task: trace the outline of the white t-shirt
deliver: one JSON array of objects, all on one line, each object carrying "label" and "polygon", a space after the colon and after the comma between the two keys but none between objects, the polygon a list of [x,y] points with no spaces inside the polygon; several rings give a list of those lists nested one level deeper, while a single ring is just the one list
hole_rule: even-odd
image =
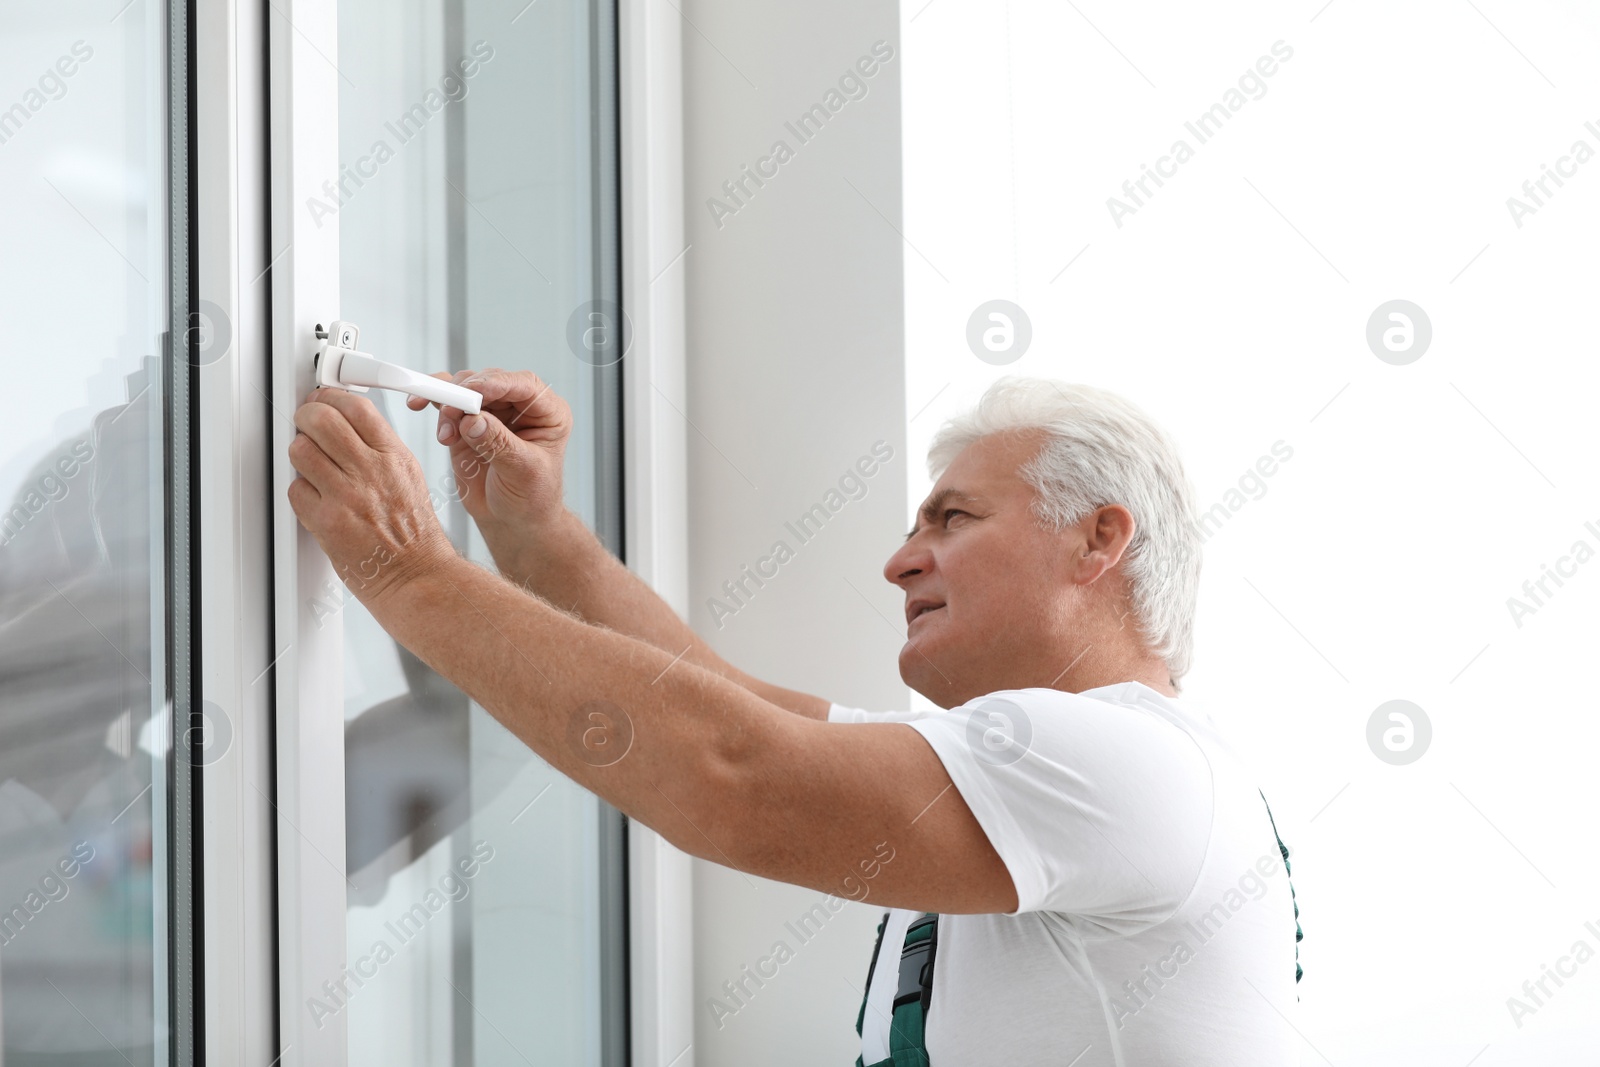
[{"label": "white t-shirt", "polygon": [[[905,722],[928,741],[1014,879],[1020,903],[1015,913],[941,915],[925,1044],[933,1067],[984,1065],[1079,1067],[1284,1067],[1298,1063],[1295,918],[1285,867],[1259,789],[1207,716],[1135,681],[1074,694],[1040,688],[996,692],[949,711],[868,712],[833,704],[830,722]],[[905,928],[918,913],[892,908],[862,1027],[864,1064],[888,1057],[888,1022]]]}]

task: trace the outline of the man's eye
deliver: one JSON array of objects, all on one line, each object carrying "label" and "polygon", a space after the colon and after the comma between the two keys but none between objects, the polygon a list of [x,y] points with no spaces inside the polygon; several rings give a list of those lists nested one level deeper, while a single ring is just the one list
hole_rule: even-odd
[{"label": "man's eye", "polygon": [[955,509],[947,509],[943,512],[943,516],[947,526],[951,516],[958,514],[969,514],[959,509]]}]

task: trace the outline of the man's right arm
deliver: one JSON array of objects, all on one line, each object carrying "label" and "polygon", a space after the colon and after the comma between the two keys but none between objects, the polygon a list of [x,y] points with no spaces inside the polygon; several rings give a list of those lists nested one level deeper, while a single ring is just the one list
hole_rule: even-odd
[{"label": "man's right arm", "polygon": [[526,590],[588,622],[631,636],[729,679],[778,706],[809,718],[827,719],[829,700],[765,683],[727,663],[683,621],[661,597],[606,548],[576,514],[564,508],[552,522],[536,530],[487,530],[480,524],[502,575]]},{"label": "man's right arm", "polygon": [[[764,683],[731,666],[702,641],[651,588],[624,566],[562,502],[562,472],[565,449],[574,422],[568,404],[532,373],[492,370],[435,375],[481,392],[483,415],[471,416],[449,406],[440,408],[438,440],[449,447],[461,501],[480,529],[503,576],[542,599],[585,620],[642,641],[725,677],[777,705],[808,718],[826,719],[830,703],[820,697]],[[412,397],[407,406],[419,411],[428,402]]]}]

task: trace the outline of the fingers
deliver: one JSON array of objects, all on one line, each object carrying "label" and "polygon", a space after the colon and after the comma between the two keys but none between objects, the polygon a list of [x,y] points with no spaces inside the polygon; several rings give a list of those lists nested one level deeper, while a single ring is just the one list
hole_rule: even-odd
[{"label": "fingers", "polygon": [[[562,440],[570,427],[570,411],[565,402],[550,386],[531,371],[507,371],[496,367],[478,371],[434,372],[433,377],[472,389],[483,397],[481,408],[485,416],[501,421],[525,439]],[[439,412],[436,436],[440,444],[453,445],[472,442],[465,432],[469,427],[481,437],[485,432],[477,417],[467,416],[461,409],[411,396],[406,402],[409,409],[419,411],[432,404]]]},{"label": "fingers", "polygon": [[486,489],[486,481],[490,464],[479,458],[475,450],[464,443],[464,439],[457,435],[449,447],[449,458],[456,498],[469,505],[469,512],[472,505],[483,499]]},{"label": "fingers", "polygon": [[[296,414],[296,426],[314,437],[326,453],[343,467],[340,456],[316,433],[301,424],[300,415],[309,411],[308,419],[314,420],[313,425],[326,425],[330,428],[340,421],[350,428],[356,437],[369,448],[381,451],[395,451],[405,448],[393,430],[367,398],[340,388],[320,388],[311,394],[306,405]],[[344,418],[337,420],[318,415],[313,405],[323,405],[335,411]],[[336,435],[334,440],[348,440],[341,435]]]},{"label": "fingers", "polygon": [[[459,424],[465,413],[462,409],[446,404],[439,404],[438,437],[440,443],[448,445],[459,441],[461,437]],[[471,376],[476,372],[468,371],[460,371],[455,374],[452,380],[457,384],[462,384],[462,380]]]},{"label": "fingers", "polygon": [[525,445],[511,430],[502,419],[487,414],[463,415],[458,424],[459,443],[484,463],[493,464],[504,457],[514,456]]},{"label": "fingers", "polygon": [[296,435],[288,447],[288,456],[292,467],[320,494],[323,489],[330,487],[335,479],[343,476],[343,472],[314,441],[310,436],[302,432]]},{"label": "fingers", "polygon": [[287,494],[291,506],[302,526],[310,529],[306,516],[309,510],[316,507],[321,502],[321,493],[304,477],[291,481]]},{"label": "fingers", "polygon": [[563,402],[550,386],[531,371],[505,371],[490,369],[462,379],[460,384],[479,392],[483,397],[482,408],[501,417],[514,428],[545,425],[561,420],[563,413]]},{"label": "fingers", "polygon": [[360,436],[341,411],[333,405],[308,401],[295,411],[293,420],[296,428],[320,450],[342,473],[349,475],[355,472],[358,457],[367,449]]},{"label": "fingers", "polygon": [[[462,409],[449,405],[412,396],[407,399],[408,408],[419,411],[430,405],[439,410],[439,416],[436,431],[437,440],[442,444],[449,444],[460,439],[459,423],[464,413]],[[471,380],[474,389],[484,375],[497,375],[501,373],[497,368],[490,368],[483,371],[475,371],[466,369],[454,372],[435,372],[431,377],[459,385]]]}]

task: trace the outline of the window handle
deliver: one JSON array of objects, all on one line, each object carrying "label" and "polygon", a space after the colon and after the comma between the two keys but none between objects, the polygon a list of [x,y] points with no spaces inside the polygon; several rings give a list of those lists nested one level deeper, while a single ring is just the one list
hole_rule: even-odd
[{"label": "window handle", "polygon": [[330,332],[318,327],[318,349],[314,359],[317,385],[341,388],[356,392],[365,392],[370,388],[391,389],[457,408],[468,414],[480,414],[482,395],[476,391],[426,375],[355,350],[360,330],[352,323],[336,319]]}]

